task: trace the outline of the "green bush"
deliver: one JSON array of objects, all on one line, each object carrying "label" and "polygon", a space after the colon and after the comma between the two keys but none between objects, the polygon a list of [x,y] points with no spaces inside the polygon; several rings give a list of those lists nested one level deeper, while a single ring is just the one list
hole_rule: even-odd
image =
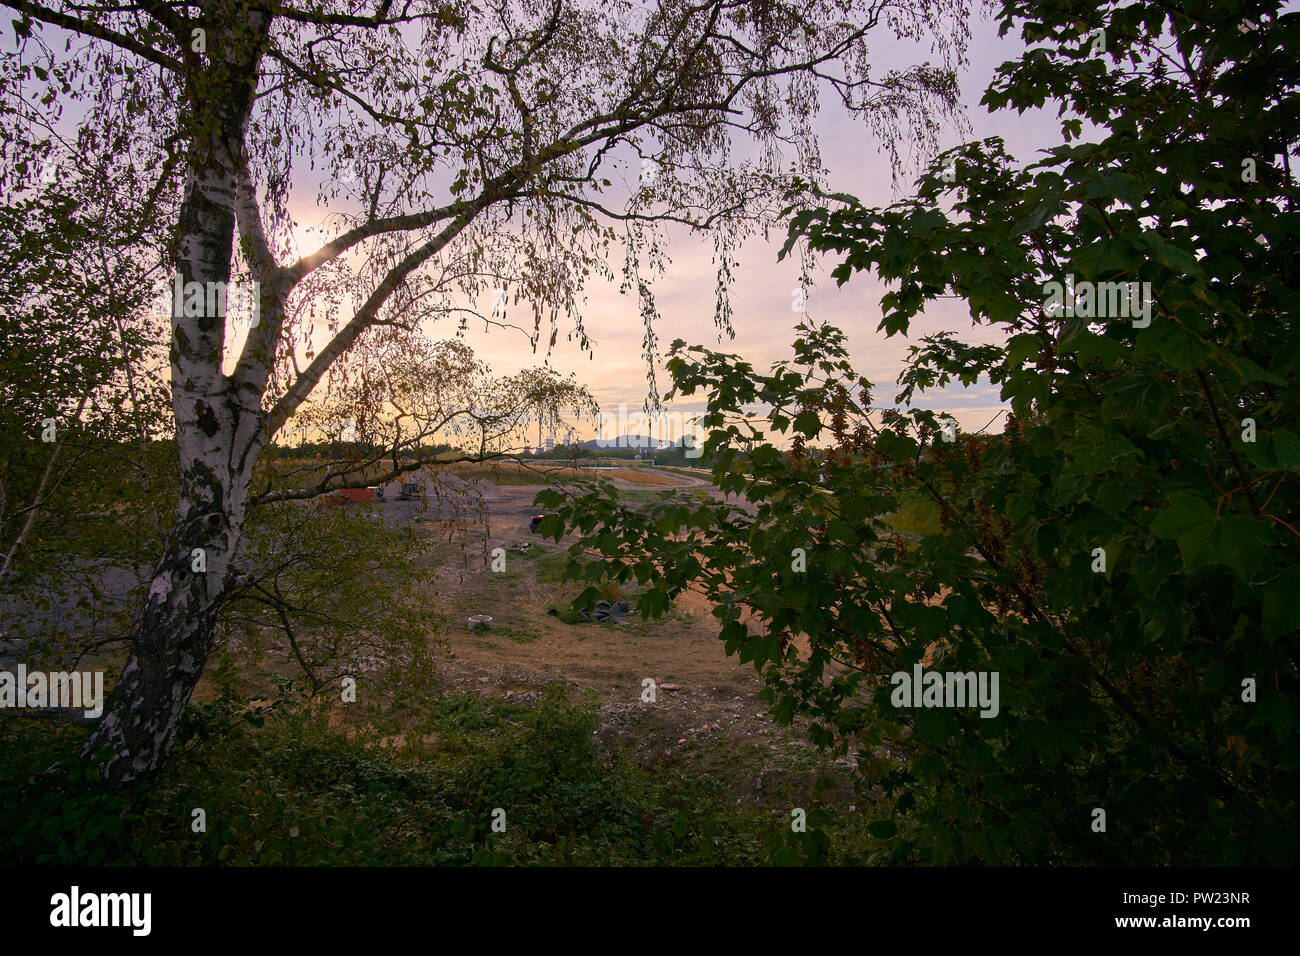
[{"label": "green bush", "polygon": [[[619,760],[606,764],[597,757],[595,705],[572,703],[557,685],[535,707],[461,694],[435,701],[429,715],[438,742],[432,750],[401,749],[373,735],[332,729],[324,713],[302,706],[275,708],[250,721],[245,703],[226,700],[191,708],[170,762],[152,783],[113,794],[81,776],[83,766],[73,758],[84,730],[13,717],[0,723],[0,839],[9,864],[145,865],[492,865],[525,864],[608,865],[749,864],[804,861],[804,850],[823,839],[815,834],[789,834],[788,820],[761,809],[740,809],[726,786],[711,777],[639,770]],[[870,854],[869,840],[853,818],[828,823],[841,829],[835,841],[843,853]],[[28,781],[61,757],[67,758],[65,776]],[[505,810],[506,832],[492,833],[493,810]],[[206,832],[193,832],[194,809],[205,812]]]}]

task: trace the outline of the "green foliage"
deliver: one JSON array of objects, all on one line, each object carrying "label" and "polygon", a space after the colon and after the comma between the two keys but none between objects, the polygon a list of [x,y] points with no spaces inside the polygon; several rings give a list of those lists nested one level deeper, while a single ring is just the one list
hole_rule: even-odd
[{"label": "green foliage", "polygon": [[[672,396],[706,393],[715,483],[757,505],[667,503],[632,512],[597,484],[567,502],[555,491],[544,502],[582,535],[568,570],[577,578],[643,581],[642,613],[660,614],[686,586],[701,587],[715,603],[725,649],[762,671],[776,719],[811,716],[814,741],[857,756],[863,780],[885,793],[891,810],[870,823],[897,863],[1294,864],[1300,770],[1296,585],[1300,583],[1297,284],[1295,184],[1272,157],[1293,151],[1300,16],[1271,3],[1005,3],[1003,31],[1018,22],[1032,49],[1000,70],[984,101],[994,109],[1059,105],[1066,144],[1021,169],[994,138],[940,155],[909,200],[868,210],[850,196],[793,215],[789,242],[842,255],[837,280],[868,270],[886,283],[881,330],[900,335],[934,298],[955,292],[1006,344],[968,345],[947,332],[921,338],[899,380],[901,410],[870,414],[872,384],[852,369],[840,330],[801,324],[793,358],[763,376],[738,357],[674,343]],[[905,406],[929,388],[988,377],[1013,410],[1000,437],[943,441],[935,413]],[[930,670],[998,673],[1001,712],[894,707],[887,676],[920,663]],[[1136,315],[1070,316],[1050,303],[1050,283],[1150,282],[1150,325]],[[920,494],[940,508],[941,531],[907,542],[880,518]],[[1107,810],[1108,832],[1092,832],[1094,807]],[[1105,53],[1091,53],[1091,30],[1105,28]],[[807,572],[792,571],[792,549],[806,549]],[[769,408],[765,423],[744,419],[741,408]],[[1095,141],[1077,143],[1085,119],[1097,129]],[[792,636],[808,635],[810,651],[802,655]]]},{"label": "green foliage", "polygon": [[[0,830],[8,863],[119,865],[683,865],[805,862],[809,841],[842,847],[841,861],[864,861],[874,842],[854,820],[825,818],[826,834],[810,832],[819,815],[809,812],[810,833],[785,836],[789,820],[759,808],[738,808],[729,791],[713,778],[666,770],[649,773],[596,754],[594,705],[571,703],[557,685],[534,707],[462,694],[437,699],[431,708],[436,743],[431,751],[397,746],[372,732],[340,733],[320,710],[299,706],[277,708],[254,720],[247,705],[229,697],[189,709],[171,760],[154,783],[113,794],[82,778],[83,766],[71,758],[82,730],[11,718],[0,724]],[[26,786],[30,775],[62,757],[69,774],[58,787],[47,777]],[[495,808],[506,810],[505,833],[490,829]],[[192,830],[195,808],[205,810],[206,832]]]},{"label": "green foliage", "polygon": [[368,509],[290,501],[266,504],[249,515],[240,557],[241,585],[223,606],[218,625],[219,648],[215,661],[223,674],[256,673],[270,665],[279,673],[290,673],[285,693],[338,695],[342,678],[351,676],[361,685],[396,689],[394,699],[381,699],[371,692],[358,693],[356,704],[376,721],[401,698],[420,700],[437,681],[433,657],[437,632],[434,577],[423,559],[435,542],[432,536],[416,533],[409,527],[389,528]]},{"label": "green foliage", "polygon": [[888,526],[901,533],[921,536],[942,533],[941,509],[934,501],[917,492],[899,496],[899,506],[897,511],[884,517],[884,521]]},{"label": "green foliage", "polygon": [[[0,384],[0,593],[6,605],[4,635],[21,637],[28,665],[63,666],[89,646],[101,645],[127,629],[144,596],[138,580],[157,559],[163,533],[157,517],[175,509],[177,469],[175,444],[162,438],[171,411],[165,377],[166,351],[155,341],[161,321],[145,308],[150,292],[153,213],[133,199],[120,204],[78,202],[61,176],[43,183],[36,168],[53,169],[54,146],[8,112],[0,108],[0,150],[7,156],[0,178]],[[115,178],[128,193],[137,187],[134,170],[100,170],[93,176]],[[101,572],[106,566],[116,570],[112,581]],[[0,76],[0,91],[14,92]]]}]

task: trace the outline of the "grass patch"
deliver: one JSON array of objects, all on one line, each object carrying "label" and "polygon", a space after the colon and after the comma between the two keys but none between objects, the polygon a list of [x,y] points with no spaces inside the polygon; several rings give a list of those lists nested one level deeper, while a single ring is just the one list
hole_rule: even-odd
[{"label": "grass patch", "polygon": [[[725,782],[709,774],[638,770],[622,757],[601,760],[596,751],[597,708],[593,702],[572,703],[558,684],[534,708],[465,694],[443,698],[421,709],[431,731],[428,744],[393,744],[361,728],[349,734],[332,727],[321,710],[274,712],[256,727],[243,718],[243,706],[224,700],[190,708],[169,763],[156,778],[112,794],[82,778],[74,754],[86,731],[49,722],[9,718],[0,723],[0,834],[9,864],[150,865],[738,865],[877,861],[880,847],[853,816],[809,813],[809,834],[791,834],[787,815],[739,805]],[[31,774],[65,758],[73,773],[61,787],[47,780],[21,795]],[[500,806],[508,812],[506,833],[491,833],[492,811]],[[206,810],[207,832],[191,833],[191,809]]]},{"label": "grass patch", "polygon": [[619,490],[618,495],[619,501],[630,503],[642,503],[665,500],[671,498],[675,493],[670,490],[638,490]]},{"label": "grass patch", "polygon": [[662,485],[674,484],[670,478],[656,473],[657,469],[643,468],[625,468],[608,471],[607,476],[635,484]]},{"label": "grass patch", "polygon": [[933,500],[918,494],[900,495],[900,507],[894,513],[882,517],[882,520],[894,530],[923,536],[942,533],[939,507]]},{"label": "grass patch", "polygon": [[523,644],[527,644],[535,642],[542,636],[540,632],[527,627],[508,627],[500,630],[500,633],[516,643]]},{"label": "grass patch", "polygon": [[559,583],[563,581],[563,571],[568,561],[568,556],[566,552],[552,552],[539,557],[536,561],[536,580],[540,583]]},{"label": "grass patch", "polygon": [[701,479],[712,482],[712,473],[709,469],[703,468],[695,469],[683,467],[667,466],[660,466],[656,469],[659,471],[669,472],[687,477]]}]

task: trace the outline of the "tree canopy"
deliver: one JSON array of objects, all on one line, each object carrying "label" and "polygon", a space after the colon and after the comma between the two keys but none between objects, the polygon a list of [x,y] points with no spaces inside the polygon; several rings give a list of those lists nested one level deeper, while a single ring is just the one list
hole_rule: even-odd
[{"label": "tree canopy", "polygon": [[[1297,702],[1300,466],[1295,185],[1287,157],[1294,152],[1299,16],[1274,3],[1006,3],[1001,11],[1002,31],[1019,28],[1030,49],[1000,68],[983,101],[997,110],[1057,106],[1065,143],[1022,165],[995,139],[966,143],[939,156],[908,199],[880,209],[839,194],[793,214],[789,240],[834,256],[840,284],[866,270],[887,281],[880,330],[898,336],[938,297],[955,293],[969,305],[972,323],[1000,330],[1004,345],[972,345],[945,331],[914,344],[892,408],[873,408],[874,385],[855,371],[841,330],[803,322],[791,358],[764,375],[737,356],[674,342],[673,394],[707,393],[714,480],[756,506],[675,502],[632,513],[607,486],[566,504],[548,530],[579,529],[571,574],[648,582],[643,612],[659,614],[682,589],[698,588],[715,600],[726,649],[759,667],[778,718],[810,717],[816,741],[855,756],[863,781],[889,798],[871,828],[900,863],[1294,863],[1300,712]],[[1001,435],[968,436],[915,403],[938,385],[997,384],[1011,411]],[[914,669],[997,678],[998,705],[981,710],[897,693]],[[910,538],[892,530],[886,516],[915,494],[935,502],[943,529]],[[739,414],[758,404],[762,420]]]},{"label": "tree canopy", "polygon": [[[217,618],[240,578],[238,559],[251,508],[270,497],[254,486],[263,452],[307,404],[373,383],[363,353],[400,343],[418,355],[424,323],[447,318],[522,328],[537,349],[551,349],[562,332],[589,346],[580,308],[586,284],[615,276],[611,260],[622,254],[623,290],[636,297],[644,324],[643,349],[651,371],[658,351],[652,278],[666,263],[664,226],[712,232],[719,277],[715,322],[730,331],[729,289],[738,242],[775,221],[791,175],[823,176],[812,125],[824,95],[871,127],[898,171],[912,148],[934,148],[941,125],[958,117],[955,67],[963,61],[967,34],[963,0],[701,0],[514,1],[479,4],[334,0],[262,4],[217,0],[180,4],[3,0],[13,11],[18,56],[4,65],[0,133],[5,189],[20,191],[48,168],[76,202],[91,196],[134,213],[142,227],[116,247],[152,289],[159,280],[176,283],[161,377],[168,383],[178,473],[175,514],[165,533],[112,704],[85,748],[108,780],[123,784],[158,769],[212,648]],[[877,72],[868,54],[867,37],[879,33],[930,43],[937,61]],[[544,405],[582,405],[581,394],[542,375],[521,387]],[[245,321],[221,305],[237,287],[250,299]],[[330,213],[310,227],[298,220],[312,199]],[[508,407],[482,419],[506,420]]]}]

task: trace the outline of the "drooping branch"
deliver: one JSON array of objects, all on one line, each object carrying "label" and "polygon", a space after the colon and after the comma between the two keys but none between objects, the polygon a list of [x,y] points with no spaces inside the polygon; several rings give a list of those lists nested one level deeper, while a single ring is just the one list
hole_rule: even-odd
[{"label": "drooping branch", "polygon": [[323,377],[330,366],[376,319],[379,311],[395,290],[418,268],[433,257],[469,225],[470,219],[462,215],[390,269],[378,286],[349,322],[328,343],[275,405],[267,416],[266,425],[268,439],[276,434],[294,411],[303,403]]},{"label": "drooping branch", "polygon": [[107,41],[118,47],[177,74],[183,73],[183,64],[173,57],[121,32],[94,22],[54,10],[31,0],[3,0],[3,5],[16,10],[32,19],[63,28],[86,37]]}]

